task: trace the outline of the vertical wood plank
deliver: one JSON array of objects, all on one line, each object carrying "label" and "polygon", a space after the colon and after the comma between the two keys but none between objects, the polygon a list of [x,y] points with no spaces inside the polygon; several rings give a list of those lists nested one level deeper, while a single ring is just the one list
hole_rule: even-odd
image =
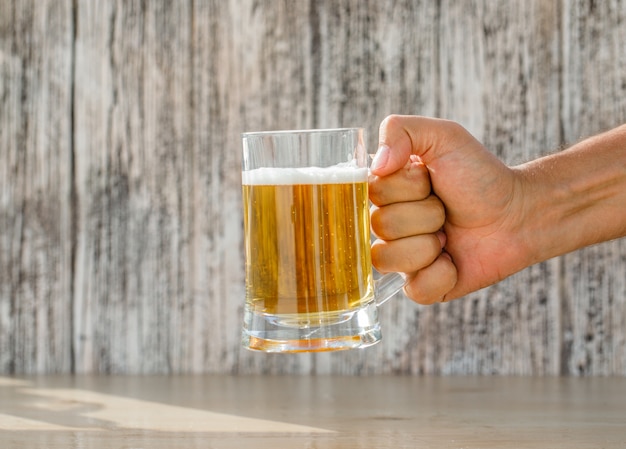
[{"label": "vertical wood plank", "polygon": [[[280,0],[261,2],[244,0],[231,2],[230,14],[233,32],[228,36],[232,41],[234,51],[231,55],[223,54],[224,61],[232,61],[230,76],[240,80],[237,86],[240,93],[234,106],[228,148],[240,162],[241,144],[240,133],[246,131],[316,128],[315,93],[316,76],[314,47],[320,38],[317,31],[310,24],[316,21],[315,2]],[[237,304],[237,316],[229,315],[229,324],[237,333],[237,340],[231,340],[225,351],[237,355],[231,368],[238,373],[310,373],[315,358],[309,354],[289,356],[260,354],[242,350],[239,339],[244,297],[244,291],[238,288],[236,295],[231,294],[227,300]],[[241,166],[239,161],[237,166],[233,168],[233,190],[237,184],[237,207],[241,209],[240,190],[240,178]],[[237,247],[239,261],[243,265],[243,248]],[[240,225],[236,239],[242,243],[242,229]],[[229,332],[225,326],[221,332]],[[207,53],[206,58],[214,57]],[[238,209],[235,214],[240,217]]]},{"label": "vertical wood plank", "polygon": [[[556,4],[536,1],[509,4],[481,2],[446,2],[442,5],[441,36],[447,36],[440,45],[440,115],[461,122],[493,152],[506,163],[513,164],[537,157],[558,146],[559,140],[559,11]],[[475,293],[459,301],[429,309],[420,320],[424,333],[418,340],[416,358],[423,361],[417,371],[450,374],[469,372],[485,374],[556,374],[559,370],[559,264],[558,260],[544,263],[517,274],[497,285]]]},{"label": "vertical wood plank", "polygon": [[458,120],[508,164],[519,163],[626,121],[626,5],[620,0],[498,3],[485,0],[431,2],[354,0],[241,0],[194,2],[15,2],[0,0],[0,319],[0,372],[80,372],[127,373],[185,372],[397,374],[626,374],[626,244],[623,240],[600,245],[531,267],[499,284],[449,304],[421,308],[400,295],[381,310],[385,342],[370,349],[335,354],[271,356],[243,351],[238,341],[244,295],[240,177],[240,132],[257,130],[347,126],[366,127],[370,152],[375,151],[378,124],[389,113],[433,115]]},{"label": "vertical wood plank", "polygon": [[75,289],[76,293],[74,337],[78,372],[170,372],[184,369],[183,359],[188,358],[186,331],[191,320],[192,286],[186,280],[192,264],[192,202],[193,160],[191,151],[191,49],[192,15],[187,2],[177,4],[79,1],[76,64],[76,179],[78,190],[79,224]]},{"label": "vertical wood plank", "polygon": [[[582,138],[626,122],[626,3],[618,1],[598,2],[582,0],[568,3],[569,8],[564,13],[563,47],[564,53],[562,122],[565,142],[572,143]],[[623,290],[626,279],[626,259],[623,240],[595,246],[564,257],[564,283],[562,313],[564,322],[562,347],[563,373],[577,375],[625,375],[626,346],[624,340],[626,297]]]},{"label": "vertical wood plank", "polygon": [[[363,126],[368,132],[368,144],[371,153],[375,151],[378,124],[389,113],[416,113],[427,110],[434,114],[434,102],[431,87],[434,83],[433,26],[436,9],[431,3],[415,8],[410,1],[389,3],[370,1],[316,2],[263,2],[255,5],[252,18],[263,18],[263,29],[256,29],[254,20],[248,22],[249,34],[243,33],[243,49],[259,49],[257,53],[248,51],[242,59],[252,86],[245,95],[245,124],[253,129],[282,129],[300,127],[322,127]],[[259,370],[272,373],[289,372],[322,374],[336,372],[351,374],[386,371],[388,362],[379,356],[383,346],[363,352],[357,351],[339,354],[273,356],[246,353],[240,362],[240,371]],[[387,326],[386,330],[394,339],[394,329],[403,325]],[[300,86],[297,94],[290,94],[293,83]],[[407,307],[407,302],[399,303],[391,307]],[[290,112],[288,120],[283,118],[285,111]],[[274,88],[269,96],[264,90]],[[257,120],[263,127],[254,128]]]},{"label": "vertical wood plank", "polygon": [[244,86],[251,81],[239,70],[248,50],[237,45],[238,36],[251,25],[249,9],[234,2],[194,2],[193,9],[191,104],[192,141],[190,150],[193,158],[192,177],[189,193],[193,196],[192,213],[193,227],[192,238],[193,264],[188,282],[193,286],[192,296],[191,321],[182,324],[191,325],[186,337],[186,345],[192,348],[191,359],[183,364],[186,370],[201,372],[235,372],[241,351],[240,334],[244,293],[243,277],[242,238],[243,223],[241,201],[241,148],[240,138],[245,100]]},{"label": "vertical wood plank", "polygon": [[0,4],[0,373],[68,372],[71,368],[71,217],[71,110],[72,10],[70,1],[26,1],[14,2],[3,0]]},{"label": "vertical wood plank", "polygon": [[[378,140],[378,125],[388,115],[394,113],[436,115],[437,101],[437,32],[439,9],[435,2],[375,2],[348,1],[317,3],[320,20],[320,81],[319,106],[321,126],[364,126],[368,132],[368,152],[375,153]],[[347,374],[365,374],[387,372],[409,372],[410,368],[403,356],[409,341],[419,334],[415,321],[420,312],[417,306],[399,294],[394,300],[387,302],[381,310],[381,325],[383,329],[383,343],[367,350],[336,354],[320,354],[315,357],[314,372],[322,374],[337,372]]]},{"label": "vertical wood plank", "polygon": [[[380,83],[375,79],[358,83],[379,86],[380,91],[370,90],[374,97],[391,99],[389,112],[430,114],[455,119],[464,124],[508,163],[539,155],[548,145],[555,146],[559,140],[558,114],[559,98],[558,10],[536,1],[515,5],[501,5],[490,2],[444,2],[440,6],[422,9],[404,5],[406,9],[398,14],[392,9],[383,13],[378,5],[372,12],[358,14],[367,29],[363,34],[382,40],[389,29],[418,30],[414,34],[396,35],[380,53],[403,54],[416,69],[409,72],[411,77],[389,78],[389,83]],[[382,348],[371,349],[367,358],[361,354],[317,356],[332,359],[328,371],[377,373],[382,372],[460,374],[465,373],[498,374],[558,373],[559,329],[558,262],[549,262],[527,270],[492,288],[476,293],[461,301],[432,307],[419,307],[401,298],[385,305],[382,315],[386,338]],[[375,77],[379,70],[394,66],[392,59],[381,67],[355,68],[361,77]],[[404,112],[392,107],[410,91],[415,101]],[[368,19],[370,15],[375,18],[392,17],[393,21],[381,23]],[[362,116],[369,127],[375,126],[373,117]],[[332,30],[351,28],[336,23]],[[329,42],[342,41],[329,34]],[[333,65],[325,70],[333,77]]]}]

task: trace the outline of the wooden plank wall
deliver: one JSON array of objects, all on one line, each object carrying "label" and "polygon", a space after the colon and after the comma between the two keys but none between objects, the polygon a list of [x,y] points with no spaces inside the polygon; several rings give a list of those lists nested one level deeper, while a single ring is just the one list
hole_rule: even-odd
[{"label": "wooden plank wall", "polygon": [[246,352],[238,346],[243,296],[242,222],[240,198],[240,132],[292,128],[366,126],[370,151],[375,151],[378,124],[389,113],[419,114],[449,118],[461,122],[503,160],[515,165],[626,121],[626,1],[575,0],[504,2],[481,0],[399,1],[357,0],[223,0],[177,1],[0,0],[0,373],[96,372],[103,373],[249,373],[626,375],[626,240],[609,242],[534,266],[497,285],[448,304],[423,308],[400,296],[383,308],[384,342],[370,349],[336,354],[270,356]]}]

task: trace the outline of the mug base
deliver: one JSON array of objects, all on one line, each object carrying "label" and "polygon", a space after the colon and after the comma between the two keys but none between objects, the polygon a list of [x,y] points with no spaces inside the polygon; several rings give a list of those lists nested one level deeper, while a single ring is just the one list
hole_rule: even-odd
[{"label": "mug base", "polygon": [[265,352],[280,353],[309,352],[325,352],[367,347],[377,343],[382,338],[376,305],[373,301],[358,309],[341,312],[309,315],[300,314],[290,315],[269,315],[254,311],[247,303],[245,307],[242,337],[242,345],[248,349]]}]

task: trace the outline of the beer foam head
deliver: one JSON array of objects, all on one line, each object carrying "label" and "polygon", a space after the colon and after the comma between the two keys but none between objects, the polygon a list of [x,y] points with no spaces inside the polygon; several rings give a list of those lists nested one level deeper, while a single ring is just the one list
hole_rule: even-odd
[{"label": "beer foam head", "polygon": [[291,185],[314,184],[339,184],[361,182],[367,181],[368,172],[368,168],[356,168],[350,165],[339,165],[325,168],[316,167],[296,168],[261,168],[242,172],[242,185]]}]

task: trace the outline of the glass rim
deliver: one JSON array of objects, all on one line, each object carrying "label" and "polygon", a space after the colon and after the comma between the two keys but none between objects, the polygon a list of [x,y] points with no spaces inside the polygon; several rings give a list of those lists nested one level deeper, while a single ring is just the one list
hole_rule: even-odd
[{"label": "glass rim", "polygon": [[354,131],[364,131],[364,127],[345,127],[341,128],[333,128],[311,129],[278,130],[270,131],[243,132],[241,135],[243,137],[260,137],[272,135],[300,134],[332,133],[336,133]]}]

